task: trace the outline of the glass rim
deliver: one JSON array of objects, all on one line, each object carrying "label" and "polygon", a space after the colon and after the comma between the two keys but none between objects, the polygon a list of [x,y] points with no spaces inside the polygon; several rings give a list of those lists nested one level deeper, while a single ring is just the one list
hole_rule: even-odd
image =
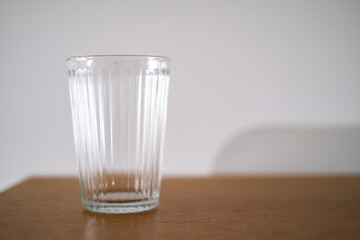
[{"label": "glass rim", "polygon": [[67,58],[66,61],[77,60],[83,60],[92,59],[105,58],[118,57],[122,57],[127,58],[125,57],[136,58],[150,58],[161,59],[169,61],[171,61],[170,58],[164,56],[152,55],[116,55],[118,54],[111,55],[102,54],[98,55],[90,55],[72,56]]}]

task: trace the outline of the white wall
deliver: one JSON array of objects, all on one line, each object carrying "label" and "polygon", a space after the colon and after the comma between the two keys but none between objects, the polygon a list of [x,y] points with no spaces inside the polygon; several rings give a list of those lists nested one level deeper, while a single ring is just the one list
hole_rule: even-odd
[{"label": "white wall", "polygon": [[29,174],[71,174],[76,173],[65,60],[67,56],[89,54],[150,54],[170,56],[172,62],[167,141],[164,166],[164,174],[207,174],[221,146],[233,136],[247,130],[266,125],[304,125],[339,126],[360,124],[360,1],[199,1],[31,1],[18,1],[2,0],[0,7],[0,190]]}]

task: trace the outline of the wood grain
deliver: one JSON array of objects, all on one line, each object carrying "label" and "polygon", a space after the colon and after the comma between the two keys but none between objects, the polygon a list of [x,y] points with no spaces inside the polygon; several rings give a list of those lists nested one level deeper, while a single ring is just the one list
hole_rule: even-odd
[{"label": "wood grain", "polygon": [[5,192],[0,195],[0,239],[360,239],[360,176],[353,177],[228,177],[163,179],[160,204],[154,211],[125,215],[110,215],[93,213],[83,209],[80,202],[79,180],[66,178],[32,178]]}]

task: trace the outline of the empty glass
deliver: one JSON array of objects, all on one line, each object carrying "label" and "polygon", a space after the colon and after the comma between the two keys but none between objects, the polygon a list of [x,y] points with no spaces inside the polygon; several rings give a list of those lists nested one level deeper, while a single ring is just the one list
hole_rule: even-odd
[{"label": "empty glass", "polygon": [[159,200],[161,177],[161,169],[164,145],[167,110],[167,101],[169,82],[169,59],[165,57],[153,56],[121,55],[95,55],[68,58],[68,78],[69,82],[74,135],[77,163],[78,162],[82,202],[84,207],[92,211],[111,213],[127,213],[145,211],[156,207]]}]

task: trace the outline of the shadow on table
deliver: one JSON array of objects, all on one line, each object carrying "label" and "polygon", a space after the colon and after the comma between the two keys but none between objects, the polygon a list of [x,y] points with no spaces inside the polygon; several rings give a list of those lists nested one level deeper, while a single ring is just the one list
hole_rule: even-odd
[{"label": "shadow on table", "polygon": [[153,226],[153,229],[147,229],[149,232],[150,230],[155,237],[157,234],[157,229],[153,223],[156,222],[157,216],[157,208],[149,211],[139,213],[125,214],[105,214],[92,212],[87,210],[83,210],[83,215],[86,220],[85,227],[83,233],[83,239],[91,240],[94,239],[116,239],[120,237],[114,234],[121,232],[121,237],[125,239],[143,239],[149,236],[144,236],[144,232],[138,230],[141,229],[148,228],[148,226]]},{"label": "shadow on table", "polygon": [[221,149],[218,153],[211,170],[215,174],[242,174],[247,173],[264,174],[295,173],[299,174],[314,173],[337,173],[341,174],[348,173],[360,173],[360,126],[350,126],[348,127],[271,127],[255,129],[247,132],[239,134],[229,140]]}]

